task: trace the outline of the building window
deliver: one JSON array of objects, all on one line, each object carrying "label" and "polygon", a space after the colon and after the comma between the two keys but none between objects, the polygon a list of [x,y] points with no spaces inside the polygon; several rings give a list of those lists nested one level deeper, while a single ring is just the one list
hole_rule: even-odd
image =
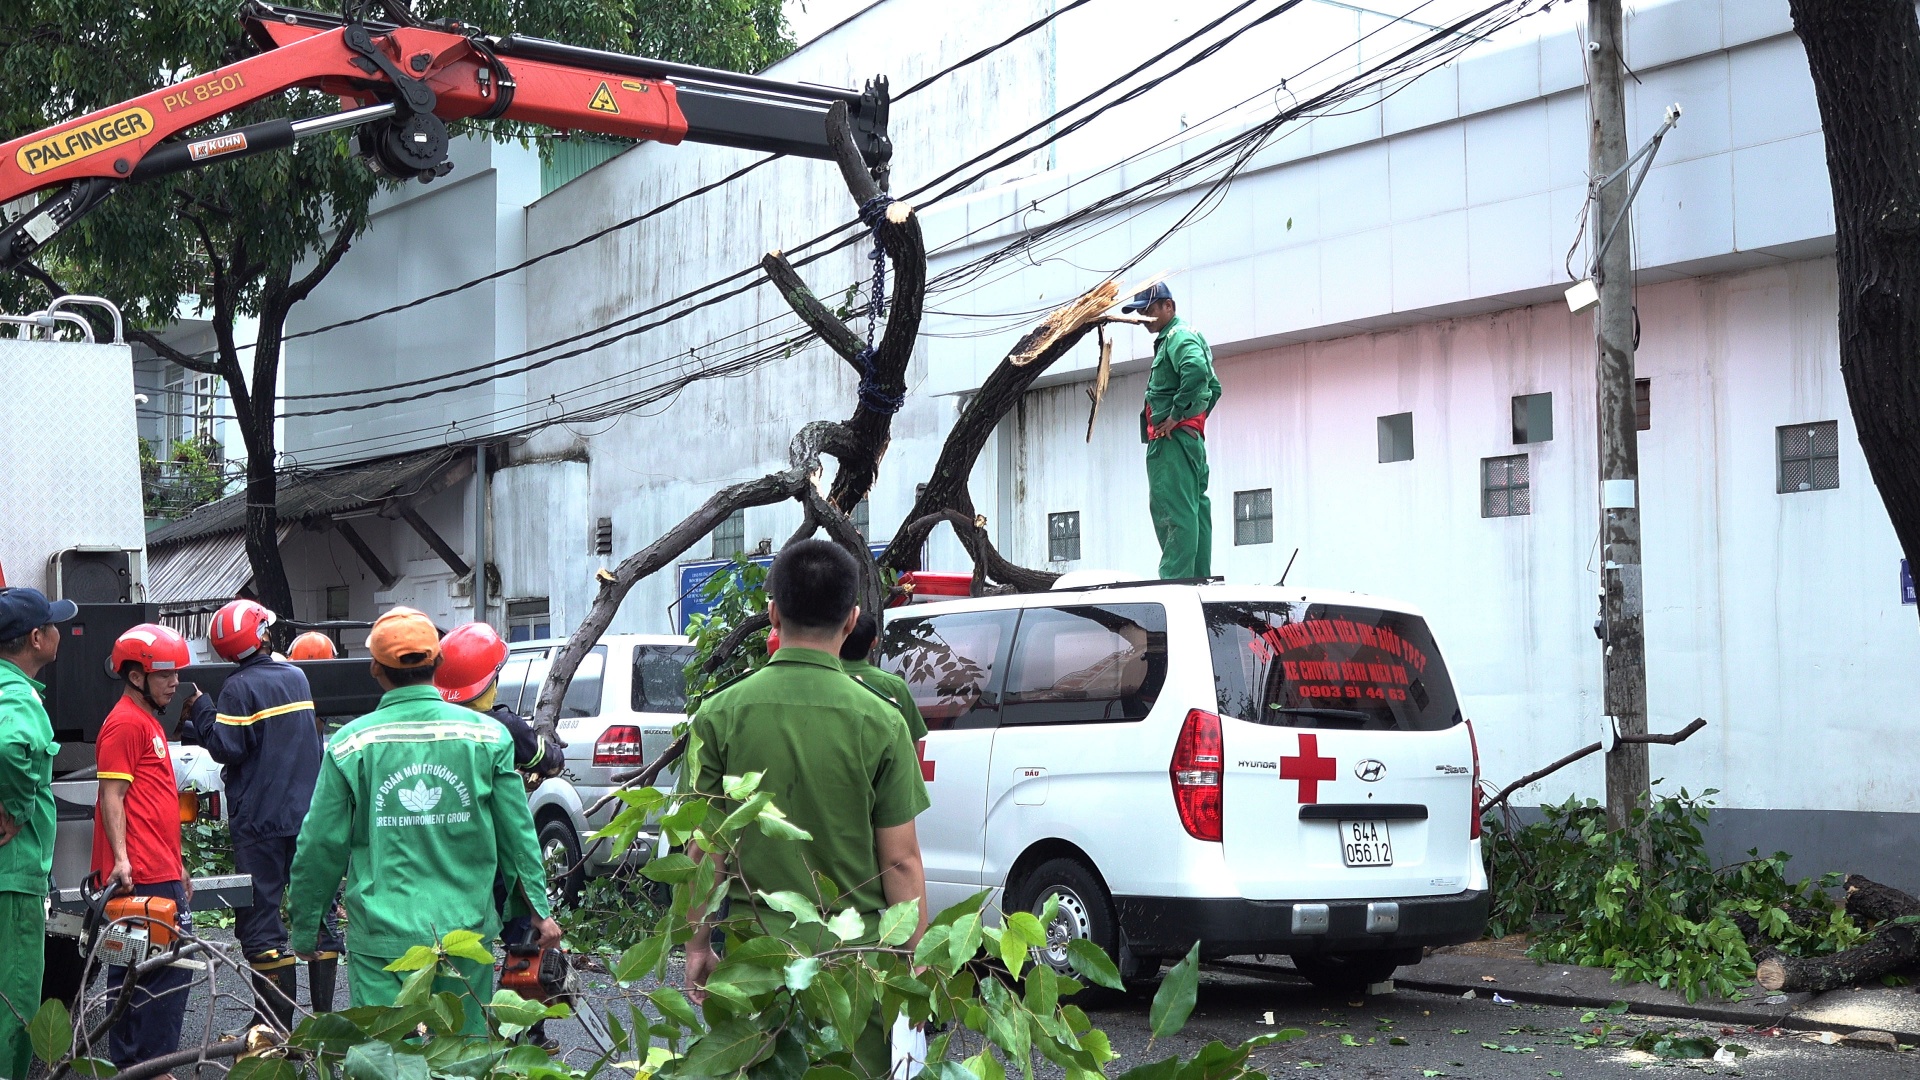
[{"label": "building window", "polygon": [[1379,462],[1384,463],[1412,460],[1414,456],[1412,414],[1407,412],[1378,417]]},{"label": "building window", "polygon": [[1635,379],[1635,426],[1638,431],[1651,430],[1651,407],[1650,378]]},{"label": "building window", "polygon": [[743,509],[734,512],[721,522],[712,533],[712,546],[711,557],[718,559],[728,559],[745,551],[745,517]]},{"label": "building window", "polygon": [[508,641],[515,642],[542,639],[552,636],[548,598],[532,598],[520,600],[510,600],[507,605],[508,629]]},{"label": "building window", "polygon": [[1529,457],[1525,454],[1482,459],[1482,492],[1483,518],[1530,515]]},{"label": "building window", "polygon": [[1824,421],[1777,428],[1779,466],[1778,475],[1778,493],[1789,493],[1838,488],[1838,444],[1837,421]]},{"label": "building window", "polygon": [[1272,543],[1273,538],[1272,511],[1272,489],[1260,489],[1234,493],[1234,544],[1238,546]]},{"label": "building window", "polygon": [[855,530],[863,540],[870,540],[870,499],[864,497],[854,508],[850,517],[851,522]]},{"label": "building window", "polygon": [[328,586],[325,592],[325,619],[329,621],[344,621],[350,617],[350,589],[345,586]]},{"label": "building window", "polygon": [[1048,514],[1048,548],[1050,561],[1078,561],[1081,556],[1080,512],[1075,511]]},{"label": "building window", "polygon": [[1549,442],[1553,437],[1552,397],[1551,392],[1513,396],[1512,401],[1512,440],[1515,445]]}]

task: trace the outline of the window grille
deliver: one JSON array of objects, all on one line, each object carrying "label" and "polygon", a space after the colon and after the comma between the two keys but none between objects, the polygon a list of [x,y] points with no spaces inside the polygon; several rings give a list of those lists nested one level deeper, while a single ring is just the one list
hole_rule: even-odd
[{"label": "window grille", "polygon": [[1272,489],[1260,489],[1234,493],[1234,542],[1236,546],[1254,545],[1271,543],[1273,539]]},{"label": "window grille", "polygon": [[1779,466],[1778,471],[1778,493],[1788,493],[1833,489],[1839,486],[1837,421],[1822,421],[1777,428]]},{"label": "window grille", "polygon": [[1482,460],[1482,494],[1483,518],[1530,515],[1531,510],[1529,457],[1525,454],[1486,458]]},{"label": "window grille", "polygon": [[1074,511],[1048,514],[1048,548],[1050,561],[1075,561],[1081,558],[1081,541],[1080,512]]}]

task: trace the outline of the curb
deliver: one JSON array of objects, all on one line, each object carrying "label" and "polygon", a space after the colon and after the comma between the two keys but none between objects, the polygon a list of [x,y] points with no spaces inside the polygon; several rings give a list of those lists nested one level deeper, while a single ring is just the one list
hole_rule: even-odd
[{"label": "curb", "polygon": [[[1750,1008],[1744,1009],[1718,1006],[1705,1002],[1694,1005],[1675,1005],[1658,1002],[1628,1001],[1629,1013],[1706,1021],[1739,1026],[1768,1026],[1791,1027],[1792,1011],[1784,1005],[1778,1013],[1757,1013]],[[1496,986],[1502,996],[1518,1002],[1571,1007],[1604,1009],[1623,998],[1616,996],[1602,997]],[[1396,987],[1459,996],[1471,990],[1476,998],[1490,987],[1409,977],[1396,973],[1394,983]],[[1813,1030],[1829,1030],[1828,1025]]]}]

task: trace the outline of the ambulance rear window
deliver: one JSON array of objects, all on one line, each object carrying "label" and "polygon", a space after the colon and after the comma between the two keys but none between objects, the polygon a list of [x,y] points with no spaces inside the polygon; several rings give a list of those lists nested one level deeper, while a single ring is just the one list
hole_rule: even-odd
[{"label": "ambulance rear window", "polygon": [[1220,714],[1272,726],[1367,730],[1433,731],[1461,723],[1461,713],[1446,669],[1425,622],[1415,615],[1361,608],[1300,603],[1238,602],[1204,604]]}]

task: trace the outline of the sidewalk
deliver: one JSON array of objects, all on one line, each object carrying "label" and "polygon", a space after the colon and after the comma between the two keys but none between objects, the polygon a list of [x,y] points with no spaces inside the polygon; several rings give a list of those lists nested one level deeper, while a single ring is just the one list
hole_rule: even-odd
[{"label": "sidewalk", "polygon": [[1920,995],[1913,986],[1844,989],[1823,994],[1769,994],[1757,987],[1743,1000],[1704,999],[1690,1004],[1682,994],[1644,983],[1614,982],[1609,970],[1568,965],[1543,965],[1527,959],[1442,950],[1416,965],[1399,968],[1393,981],[1397,987],[1491,1000],[1494,993],[1517,1002],[1598,1008],[1623,1000],[1635,1014],[1706,1020],[1734,1026],[1845,1033],[1861,1030],[1887,1031],[1900,1043],[1920,1044]]}]

